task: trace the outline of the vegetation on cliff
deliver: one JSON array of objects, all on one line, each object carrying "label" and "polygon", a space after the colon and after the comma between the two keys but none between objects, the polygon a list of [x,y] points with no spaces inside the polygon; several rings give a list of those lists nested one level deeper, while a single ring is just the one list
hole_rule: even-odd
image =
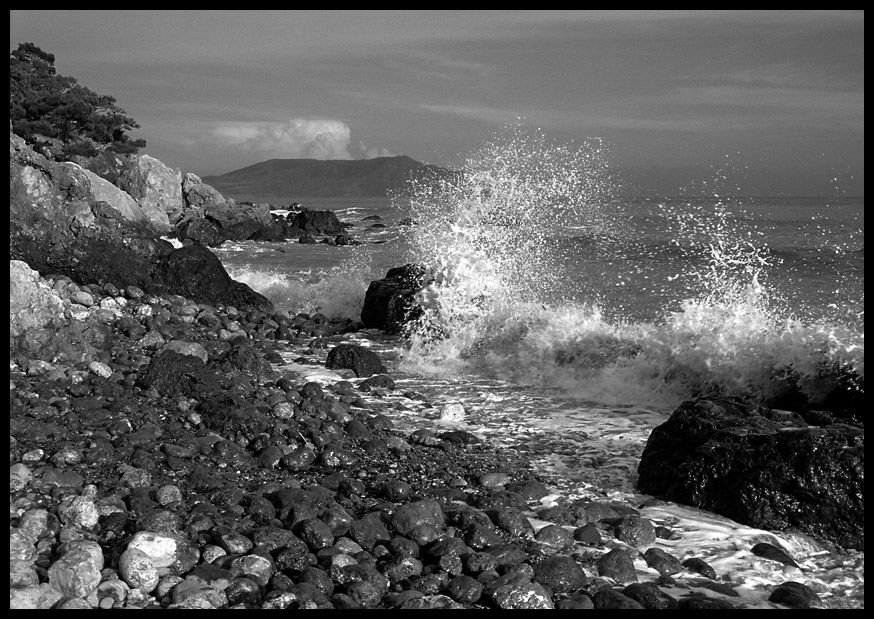
[{"label": "vegetation on cliff", "polygon": [[45,156],[58,160],[68,160],[74,155],[90,157],[107,150],[119,154],[131,154],[146,146],[145,139],[132,139],[128,132],[139,127],[138,123],[127,115],[112,96],[99,94],[80,84],[72,77],[58,75],[54,65],[55,57],[32,43],[21,43],[10,55],[10,120],[12,130]]}]

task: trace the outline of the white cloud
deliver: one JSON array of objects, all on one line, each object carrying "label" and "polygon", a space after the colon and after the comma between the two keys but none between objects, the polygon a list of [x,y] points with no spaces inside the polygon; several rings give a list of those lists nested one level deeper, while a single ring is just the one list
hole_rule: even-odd
[{"label": "white cloud", "polygon": [[367,147],[363,141],[359,141],[359,148],[365,159],[371,159],[379,157],[393,157],[398,155],[387,148]]},{"label": "white cloud", "polygon": [[283,123],[257,122],[241,122],[223,123],[214,129],[213,134],[226,144],[248,153],[253,153],[264,157],[287,158],[340,159],[353,159],[349,149],[351,138],[351,130],[347,124],[339,120],[295,118]]}]

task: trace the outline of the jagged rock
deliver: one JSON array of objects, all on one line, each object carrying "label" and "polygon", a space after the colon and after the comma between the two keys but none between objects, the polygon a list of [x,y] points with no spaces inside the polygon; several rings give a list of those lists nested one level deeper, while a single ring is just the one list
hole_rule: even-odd
[{"label": "jagged rock", "polygon": [[237,205],[230,201],[205,206],[188,214],[177,226],[176,231],[180,239],[189,239],[208,245],[218,245],[228,240],[240,241],[245,240],[278,241],[289,237],[282,223],[271,217],[268,204],[252,205]]},{"label": "jagged rock", "polygon": [[688,400],[680,406],[665,423],[653,430],[642,455],[638,470],[638,488],[643,492],[721,514],[742,523],[764,529],[779,530],[794,527],[810,535],[853,548],[864,547],[864,428],[838,423],[811,428],[794,416],[734,400]]},{"label": "jagged rock", "polygon": [[401,332],[405,324],[416,319],[422,314],[422,310],[415,297],[423,288],[433,280],[433,275],[422,265],[408,264],[403,266],[390,269],[382,280],[372,281],[367,289],[361,315],[361,320],[365,327],[381,329],[389,333],[397,334]]},{"label": "jagged rock", "polygon": [[306,235],[330,235],[334,236],[342,232],[342,228],[341,223],[334,212],[329,210],[315,210],[304,208],[296,213],[289,213],[287,217],[289,232],[289,236],[297,238]]},{"label": "jagged rock", "polygon": [[230,202],[222,194],[210,185],[203,183],[200,177],[192,173],[188,172],[182,177],[182,193],[185,203],[189,209],[201,209],[207,207],[224,204]]},{"label": "jagged rock", "polygon": [[158,238],[153,228],[124,218],[104,201],[94,201],[89,177],[81,167],[52,162],[34,152],[17,136],[10,134],[10,258],[24,261],[37,272],[62,274],[79,283],[109,283],[122,288],[134,286],[148,293],[174,293],[209,302],[236,306],[247,305],[266,306],[270,303],[243,284],[232,281],[218,259],[204,248],[182,248],[174,251],[172,244]]},{"label": "jagged rock", "polygon": [[121,174],[116,184],[135,198],[152,221],[161,221],[164,231],[169,231],[172,223],[178,221],[184,210],[181,171],[172,169],[150,155],[139,155],[132,160],[130,165]]}]

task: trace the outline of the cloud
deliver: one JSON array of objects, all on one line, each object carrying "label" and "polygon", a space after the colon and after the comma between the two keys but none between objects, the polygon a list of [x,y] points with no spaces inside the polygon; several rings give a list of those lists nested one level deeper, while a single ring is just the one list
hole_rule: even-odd
[{"label": "cloud", "polygon": [[359,148],[365,159],[371,159],[379,157],[393,157],[398,155],[387,148],[367,147],[363,141],[359,141]]},{"label": "cloud", "polygon": [[257,122],[242,122],[222,123],[214,129],[213,134],[227,145],[242,151],[265,157],[286,158],[341,159],[353,159],[349,149],[351,138],[351,128],[343,121],[328,119],[311,119],[295,118],[283,123]]}]

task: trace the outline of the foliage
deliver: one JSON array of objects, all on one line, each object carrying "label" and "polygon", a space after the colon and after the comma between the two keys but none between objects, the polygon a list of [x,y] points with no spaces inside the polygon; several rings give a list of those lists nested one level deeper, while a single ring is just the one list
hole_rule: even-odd
[{"label": "foliage", "polygon": [[112,96],[98,94],[79,84],[75,78],[57,75],[54,65],[55,56],[44,51],[32,43],[21,43],[10,55],[10,118],[12,130],[36,148],[53,157],[66,159],[73,155],[92,156],[106,150],[121,154],[134,154],[147,143],[142,139],[131,139],[127,132],[140,127],[138,123],[126,115]]}]

